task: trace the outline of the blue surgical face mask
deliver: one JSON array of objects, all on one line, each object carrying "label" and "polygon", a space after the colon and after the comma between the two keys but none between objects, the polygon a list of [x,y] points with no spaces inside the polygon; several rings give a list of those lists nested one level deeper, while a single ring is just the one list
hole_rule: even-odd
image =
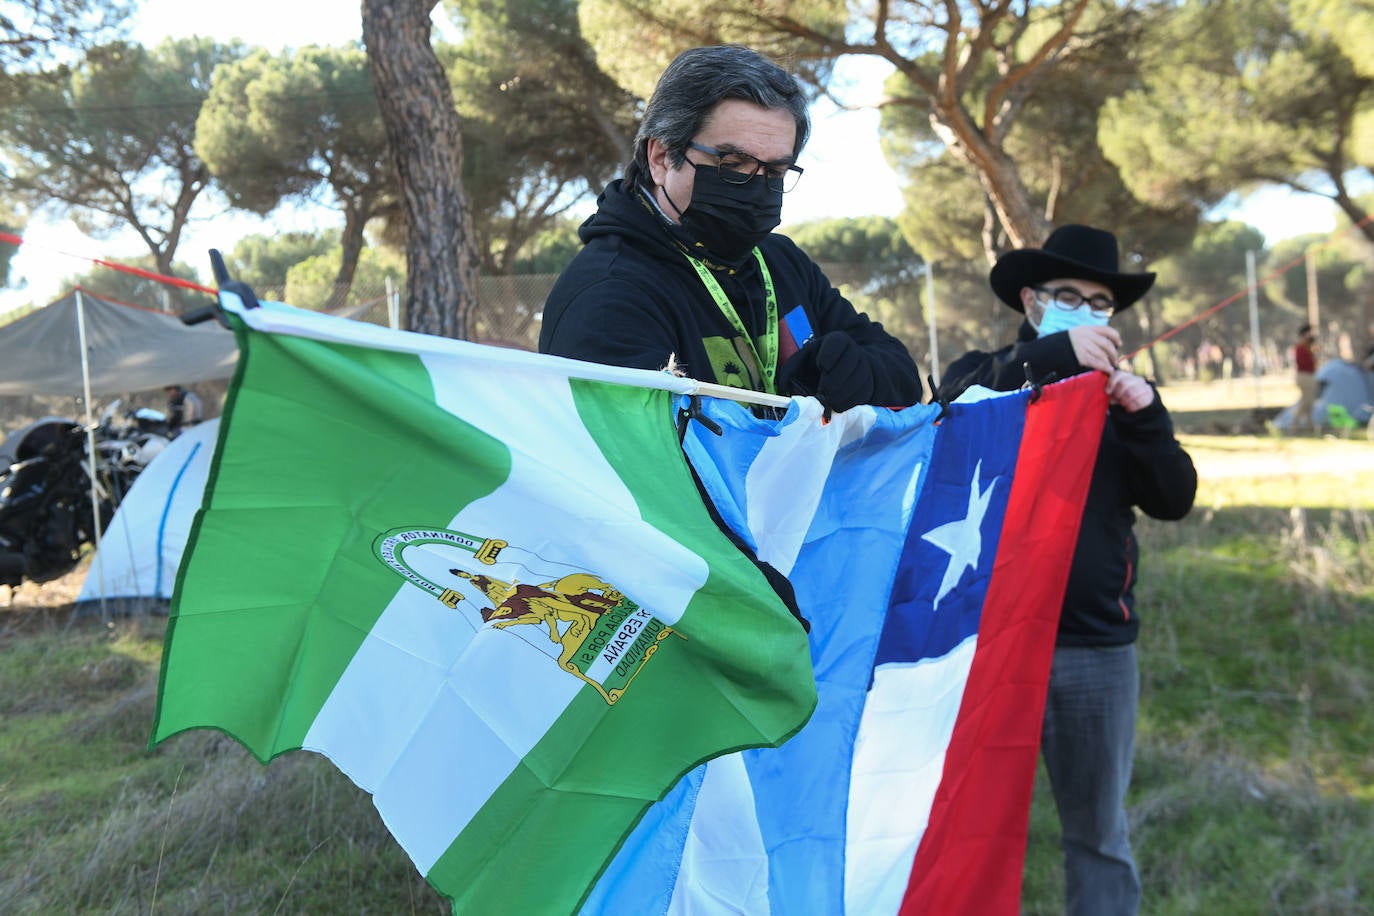
[{"label": "blue surgical face mask", "polygon": [[1070,308],[1055,300],[1045,307],[1036,332],[1039,338],[1080,326],[1106,326],[1109,321],[1109,315],[1095,315],[1092,308],[1085,303],[1077,307]]}]

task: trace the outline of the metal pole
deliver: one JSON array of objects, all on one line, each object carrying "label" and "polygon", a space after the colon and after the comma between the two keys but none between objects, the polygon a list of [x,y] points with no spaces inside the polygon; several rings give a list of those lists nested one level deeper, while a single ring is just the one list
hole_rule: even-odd
[{"label": "metal pole", "polygon": [[1252,368],[1255,384],[1256,409],[1262,408],[1260,360],[1260,332],[1257,293],[1256,268],[1256,256],[1254,251],[1246,250],[1246,260],[1252,357]]},{"label": "metal pole", "polygon": [[[936,307],[933,280],[933,265],[930,261],[926,263],[926,305],[931,367],[930,377],[937,387],[940,381],[940,376],[936,319]],[[935,396],[933,390],[930,395]]]},{"label": "metal pole", "polygon": [[1308,322],[1312,325],[1314,333],[1320,334],[1319,306],[1318,295],[1317,273],[1313,249],[1309,248],[1305,253],[1307,289]]},{"label": "metal pole", "polygon": [[393,284],[390,276],[388,274],[385,278],[386,295],[389,327],[394,330],[399,329],[399,305],[398,292],[394,290]]},{"label": "metal pole", "polygon": [[84,300],[80,288],[74,291],[76,308],[85,404],[85,427],[87,442],[88,474],[90,482],[90,495],[94,528],[93,535],[95,546],[94,562],[97,579],[102,621],[108,620],[104,591],[104,583],[100,550],[101,540],[101,520],[96,463],[96,448],[91,406],[92,402],[88,349],[84,311]]}]

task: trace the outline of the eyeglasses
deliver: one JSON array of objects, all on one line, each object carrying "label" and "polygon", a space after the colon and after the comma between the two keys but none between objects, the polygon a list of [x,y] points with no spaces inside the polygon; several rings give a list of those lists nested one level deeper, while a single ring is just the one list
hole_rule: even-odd
[{"label": "eyeglasses", "polygon": [[1102,293],[1086,296],[1074,287],[1064,286],[1052,290],[1044,287],[1034,287],[1033,291],[1038,302],[1043,306],[1048,307],[1053,304],[1065,310],[1071,310],[1087,304],[1095,317],[1102,318],[1112,316],[1117,306],[1115,300]]},{"label": "eyeglasses", "polygon": [[803,168],[783,161],[765,162],[751,155],[739,152],[722,150],[690,141],[689,147],[717,158],[718,173],[724,182],[735,185],[744,185],[762,170],[766,186],[773,191],[789,192],[795,188],[803,172]]}]

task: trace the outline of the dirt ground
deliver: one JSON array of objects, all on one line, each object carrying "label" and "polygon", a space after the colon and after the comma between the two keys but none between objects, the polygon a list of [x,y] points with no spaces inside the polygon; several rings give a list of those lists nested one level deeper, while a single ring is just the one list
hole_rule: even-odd
[{"label": "dirt ground", "polygon": [[0,585],[0,643],[9,636],[38,629],[62,628],[71,624],[75,601],[79,594],[89,566],[89,557],[65,576],[42,584],[24,582],[18,589]]}]

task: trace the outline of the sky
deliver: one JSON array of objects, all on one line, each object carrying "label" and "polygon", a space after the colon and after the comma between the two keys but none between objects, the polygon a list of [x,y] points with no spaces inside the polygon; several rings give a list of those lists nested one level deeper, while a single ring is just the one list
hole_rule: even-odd
[{"label": "sky", "polygon": [[[813,135],[798,163],[807,170],[800,184],[784,201],[784,226],[827,217],[894,216],[902,209],[898,178],[882,156],[877,139],[878,115],[875,110],[840,111],[824,99],[812,109]],[[237,0],[233,3],[203,3],[190,0],[144,0],[133,27],[133,38],[150,46],[164,39],[203,35],[222,40],[238,38],[249,44],[274,49],[312,44],[337,45],[361,38],[360,0],[314,0],[308,3],[284,3],[279,0]],[[117,260],[145,255],[148,250],[130,233],[112,240],[96,241],[85,236],[68,221],[32,221],[24,233],[27,243],[13,260],[12,279],[28,284],[23,290],[0,290],[0,312],[31,301],[44,302],[59,295],[62,278],[85,271],[89,264],[71,255]],[[241,236],[279,230],[326,228],[340,225],[338,214],[322,211],[275,215],[271,222],[236,214],[193,222],[178,247],[178,258],[209,277],[208,249],[231,250]],[[1294,235],[1332,231],[1336,226],[1335,206],[1321,198],[1273,189],[1253,195],[1226,215],[1255,225],[1271,244]],[[872,99],[882,87],[886,64],[842,70],[852,88],[846,100],[854,106]]]}]

